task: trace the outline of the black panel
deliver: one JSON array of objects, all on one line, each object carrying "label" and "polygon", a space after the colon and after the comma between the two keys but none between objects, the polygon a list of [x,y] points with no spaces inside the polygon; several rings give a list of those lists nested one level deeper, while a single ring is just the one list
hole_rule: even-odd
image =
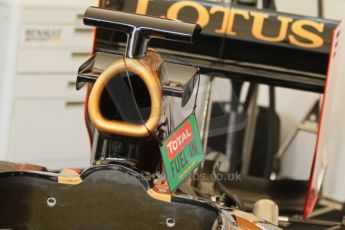
[{"label": "black panel", "polygon": [[[49,176],[41,176],[37,174],[25,172],[4,173],[0,174],[0,228],[19,229],[151,229],[167,229],[165,222],[168,217],[175,219],[176,223],[175,229],[210,229],[218,214],[216,209],[202,201],[183,199],[178,199],[170,203],[154,199],[147,194],[146,190],[149,186],[148,181],[144,175],[125,167],[117,165],[89,168],[82,176],[84,181],[78,185],[69,185],[59,184]],[[48,206],[47,198],[54,198],[56,202],[55,206]]]},{"label": "black panel", "polygon": [[[208,12],[209,21],[198,38],[194,40],[194,45],[153,39],[148,46],[156,48],[162,53],[174,55],[201,68],[202,73],[219,72],[226,77],[266,84],[318,92],[323,92],[332,36],[332,32],[337,25],[337,21],[308,17],[246,7],[233,6],[207,1],[199,1],[195,3],[200,5],[204,12]],[[95,44],[96,51],[117,52],[124,52],[125,35],[118,32],[111,32],[105,29],[98,29]],[[268,17],[264,21],[262,34],[268,37],[274,37],[278,35],[281,24],[278,17],[286,17],[291,21],[288,25],[285,38],[279,42],[270,42],[259,39],[253,35],[254,13],[264,14]],[[307,33],[296,33],[292,28],[293,24],[302,21],[323,24],[322,32],[309,25],[305,25],[301,28],[323,39],[323,44],[315,48],[302,47],[292,43],[289,36],[294,36],[297,40],[306,44],[311,43]],[[233,28],[236,34],[218,32],[226,21],[222,11],[215,11],[216,7],[223,9],[238,10],[247,12],[249,16],[248,21],[239,15],[235,17]],[[146,14],[159,17],[166,17],[169,9],[180,1],[153,0],[148,2],[148,6]],[[137,6],[141,0],[111,0],[101,3],[102,7],[128,12],[136,12]],[[187,5],[178,12],[178,20],[194,23],[198,17],[196,9]]]}]

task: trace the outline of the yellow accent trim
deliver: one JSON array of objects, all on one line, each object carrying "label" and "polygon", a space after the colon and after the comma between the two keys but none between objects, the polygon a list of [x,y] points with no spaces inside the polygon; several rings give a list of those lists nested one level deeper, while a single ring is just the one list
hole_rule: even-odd
[{"label": "yellow accent trim", "polygon": [[149,195],[153,198],[157,200],[159,200],[170,203],[171,201],[171,196],[172,195],[168,194],[159,193],[153,190],[154,189],[150,189],[147,191],[148,195]]},{"label": "yellow accent trim", "polygon": [[[158,126],[160,121],[162,110],[162,92],[157,71],[158,64],[162,61],[159,55],[154,53],[150,53],[141,60],[126,58],[117,60],[112,64],[99,76],[94,85],[89,98],[88,106],[88,110],[91,121],[98,130],[105,133],[117,135],[121,135],[135,137],[145,137],[150,135],[148,131],[154,131]],[[126,71],[127,66],[128,71],[133,73],[143,80],[149,92],[151,103],[151,111],[148,120],[143,124],[137,124],[120,121],[107,120],[102,114],[100,108],[100,102],[101,96],[107,84],[113,77],[117,77],[118,74]]]},{"label": "yellow accent trim", "polygon": [[82,183],[82,179],[78,176],[79,177],[67,177],[59,176],[58,179],[58,183],[62,184],[77,185],[81,183]]}]

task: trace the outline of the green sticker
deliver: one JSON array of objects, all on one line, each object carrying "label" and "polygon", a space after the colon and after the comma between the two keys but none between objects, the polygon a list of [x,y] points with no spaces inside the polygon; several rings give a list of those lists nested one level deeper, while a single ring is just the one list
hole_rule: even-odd
[{"label": "green sticker", "polygon": [[168,136],[160,148],[165,168],[170,191],[173,191],[204,159],[204,155],[199,133],[198,129],[197,122],[195,115],[190,115],[187,119],[180,124],[175,131]]}]

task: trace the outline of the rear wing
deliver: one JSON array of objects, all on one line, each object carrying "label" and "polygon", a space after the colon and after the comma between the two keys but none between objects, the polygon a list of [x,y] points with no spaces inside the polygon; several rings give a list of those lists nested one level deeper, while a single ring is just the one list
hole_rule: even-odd
[{"label": "rear wing", "polygon": [[[110,0],[101,2],[101,7],[127,12],[131,12],[165,18],[181,20],[186,22],[197,23],[203,27],[201,34],[195,41],[193,45],[154,40],[150,41],[150,47],[154,47],[162,53],[176,56],[200,68],[202,73],[218,72],[227,77],[241,80],[316,92],[323,92],[324,88],[331,44],[332,34],[338,23],[337,21],[289,14],[247,7],[232,6],[225,4],[203,1],[137,0]],[[127,38],[123,33],[98,28],[95,43],[95,51],[100,51],[121,54],[123,53]]]}]

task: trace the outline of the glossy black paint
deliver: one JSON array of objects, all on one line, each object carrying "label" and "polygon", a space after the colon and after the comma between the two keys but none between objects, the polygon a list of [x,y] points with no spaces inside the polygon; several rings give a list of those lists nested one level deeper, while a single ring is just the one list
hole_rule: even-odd
[{"label": "glossy black paint", "polygon": [[126,49],[126,57],[135,58],[141,57],[145,55],[147,49],[147,45],[151,38],[168,40],[182,42],[192,43],[194,37],[200,33],[201,27],[197,25],[189,23],[182,23],[184,22],[146,16],[142,15],[126,13],[117,11],[103,9],[95,7],[89,7],[84,14],[84,24],[109,29],[126,33],[128,35],[128,39]]},{"label": "glossy black paint", "polygon": [[[317,92],[323,92],[329,56],[332,32],[339,22],[336,21],[289,14],[267,10],[260,10],[248,7],[230,6],[234,9],[245,10],[252,12],[263,12],[269,15],[264,28],[266,34],[271,34],[277,27],[277,17],[282,16],[291,17],[294,21],[303,20],[309,20],[325,23],[324,32],[320,34],[324,40],[324,44],[321,48],[309,49],[295,46],[286,41],[276,43],[260,41],[250,34],[251,26],[245,20],[237,20],[234,25],[237,29],[237,36],[228,36],[215,33],[215,29],[220,27],[224,17],[219,13],[212,15],[212,19],[197,38],[192,45],[181,43],[174,43],[153,39],[148,46],[156,48],[162,53],[174,55],[201,68],[202,73],[219,73],[224,77],[278,86]],[[103,29],[98,29],[95,44],[95,51],[124,53],[124,45],[126,38],[124,34]],[[110,0],[101,2],[101,6],[105,8],[128,12],[135,12],[139,0]],[[160,17],[165,15],[169,7],[178,1],[152,0],[148,4],[147,14]],[[187,7],[179,15],[179,19],[192,23],[196,20],[195,10]],[[207,1],[196,1],[208,10],[213,6],[229,7],[229,5]]]},{"label": "glossy black paint", "polygon": [[[165,95],[182,98],[182,102],[181,105],[184,106],[188,102],[195,87],[198,79],[197,69],[184,63],[180,63],[175,59],[171,59],[167,60],[166,57],[163,64],[157,69],[157,73],[160,77],[160,82],[164,96]],[[94,83],[102,72],[111,65],[114,61],[123,57],[119,54],[111,53],[97,52],[85,62],[81,65],[78,71],[76,89],[79,90],[87,83]],[[129,74],[132,80],[133,75],[130,72]],[[181,76],[180,72],[184,72],[184,76]],[[171,84],[171,82],[175,82],[175,84]]]},{"label": "glossy black paint", "polygon": [[[76,185],[57,184],[56,177],[37,173],[23,172],[0,173],[0,228],[17,229],[151,229],[168,229],[166,225],[166,218],[173,218],[176,222],[175,229],[210,229],[218,214],[217,209],[202,201],[179,198],[170,203],[157,200],[149,196],[146,191],[150,186],[150,180],[145,175],[127,167],[119,165],[107,165],[88,169],[81,175],[83,183]],[[56,202],[55,206],[48,206],[47,198],[54,198]]]}]

